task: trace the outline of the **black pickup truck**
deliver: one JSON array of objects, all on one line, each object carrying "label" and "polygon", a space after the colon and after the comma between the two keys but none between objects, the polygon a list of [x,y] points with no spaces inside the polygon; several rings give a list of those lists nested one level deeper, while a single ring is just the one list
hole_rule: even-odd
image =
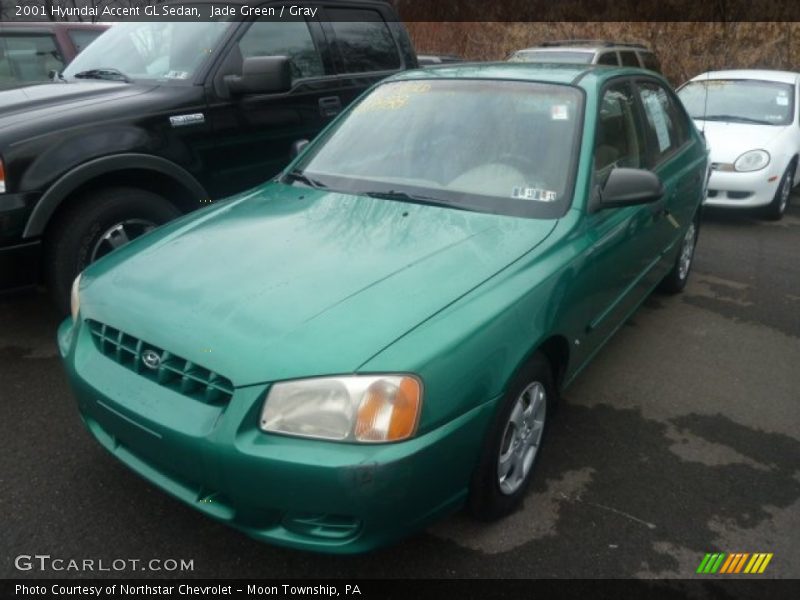
[{"label": "black pickup truck", "polygon": [[0,291],[45,282],[60,309],[66,310],[72,279],[90,262],[160,224],[211,201],[248,189],[271,178],[288,162],[294,142],[315,136],[331,119],[373,83],[397,71],[418,66],[409,37],[389,3],[375,0],[318,0],[306,4],[317,9],[314,16],[291,20],[262,17],[244,21],[122,22],[108,29],[50,83],[0,92]]}]

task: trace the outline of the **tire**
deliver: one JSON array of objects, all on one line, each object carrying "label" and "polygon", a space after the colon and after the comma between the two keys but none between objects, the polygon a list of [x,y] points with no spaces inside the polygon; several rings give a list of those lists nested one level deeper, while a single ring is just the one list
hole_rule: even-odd
[{"label": "tire", "polygon": [[[519,506],[532,479],[541,451],[547,424],[547,417],[552,414],[555,403],[556,394],[551,367],[546,357],[538,352],[514,379],[501,402],[496,417],[484,443],[480,459],[471,482],[468,504],[468,510],[474,518],[484,521],[492,521],[508,515]],[[527,409],[531,411],[530,416],[525,417]],[[525,423],[524,429],[518,423]]]},{"label": "tire", "polygon": [[699,232],[699,215],[696,215],[688,227],[680,246],[675,261],[671,270],[661,282],[658,288],[663,292],[670,294],[674,294],[681,293],[684,289],[688,280],[694,260],[694,256]]},{"label": "tire", "polygon": [[765,207],[764,215],[767,219],[776,221],[782,218],[788,205],[791,194],[796,166],[794,160],[787,168],[780,181],[774,197],[771,203]]},{"label": "tire", "polygon": [[69,294],[73,280],[87,265],[130,240],[180,215],[180,211],[165,199],[157,194],[145,190],[126,187],[99,189],[76,199],[57,220],[48,232],[45,244],[45,260],[44,269],[45,281],[53,303],[61,314],[69,313]]}]

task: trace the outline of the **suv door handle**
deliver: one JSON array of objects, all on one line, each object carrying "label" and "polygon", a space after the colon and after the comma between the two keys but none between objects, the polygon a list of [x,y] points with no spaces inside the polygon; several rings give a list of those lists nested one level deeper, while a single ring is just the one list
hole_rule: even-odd
[{"label": "suv door handle", "polygon": [[340,98],[337,96],[321,97],[318,103],[321,116],[326,118],[335,116],[340,112],[342,107]]}]

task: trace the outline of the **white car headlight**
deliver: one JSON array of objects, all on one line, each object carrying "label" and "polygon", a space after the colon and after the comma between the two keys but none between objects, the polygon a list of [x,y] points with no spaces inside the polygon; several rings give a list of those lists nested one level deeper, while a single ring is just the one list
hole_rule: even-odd
[{"label": "white car headlight", "polygon": [[80,301],[79,286],[81,278],[82,273],[79,273],[77,277],[74,280],[71,288],[70,299],[70,304],[72,319],[74,323],[77,319],[78,314],[80,307]]},{"label": "white car headlight", "polygon": [[365,375],[358,376],[331,377],[281,382],[272,386],[262,407],[260,427],[263,431],[303,437],[340,441],[363,442],[387,442],[407,439],[415,433],[422,402],[422,387],[418,378],[408,375]]},{"label": "white car headlight", "polygon": [[743,172],[757,171],[766,167],[770,161],[770,157],[769,153],[763,150],[753,150],[745,153],[738,157],[734,163],[734,167],[736,171]]}]

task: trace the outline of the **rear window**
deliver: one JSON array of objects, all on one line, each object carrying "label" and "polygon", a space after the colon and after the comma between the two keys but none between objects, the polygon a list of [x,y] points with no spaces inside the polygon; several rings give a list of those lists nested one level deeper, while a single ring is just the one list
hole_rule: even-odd
[{"label": "rear window", "polygon": [[634,51],[621,51],[619,52],[623,66],[639,67],[640,65],[639,61]]},{"label": "rear window", "polygon": [[343,72],[352,73],[393,70],[400,69],[401,61],[395,41],[387,25],[378,12],[370,10],[328,8],[327,12],[330,19],[330,25],[335,35],[335,42],[339,52]]},{"label": "rear window", "polygon": [[35,34],[11,35],[7,34],[0,36],[0,87],[7,87],[15,85],[21,82],[28,83],[47,81],[49,72],[53,70],[61,71],[64,67],[64,61],[52,35],[44,34]]},{"label": "rear window", "polygon": [[641,52],[640,54],[644,67],[645,68],[657,72],[661,73],[660,64],[658,60],[654,54],[649,52]]}]

